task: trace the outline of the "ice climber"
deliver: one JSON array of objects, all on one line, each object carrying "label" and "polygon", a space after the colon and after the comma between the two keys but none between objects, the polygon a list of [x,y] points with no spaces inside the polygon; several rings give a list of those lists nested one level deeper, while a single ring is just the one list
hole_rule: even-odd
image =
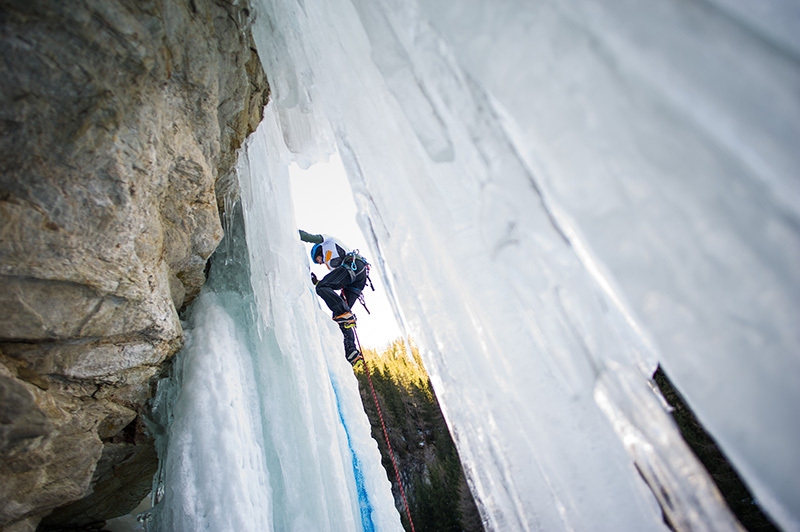
[{"label": "ice climber", "polygon": [[358,254],[358,250],[349,250],[341,241],[328,235],[311,234],[299,229],[301,241],[312,243],[311,256],[313,263],[326,265],[330,271],[320,281],[312,271],[311,279],[316,288],[316,293],[321,297],[332,312],[332,319],[338,323],[343,336],[346,359],[353,365],[362,357],[356,345],[354,328],[356,323],[356,317],[351,308],[359,298],[368,280],[369,264],[364,257]]}]

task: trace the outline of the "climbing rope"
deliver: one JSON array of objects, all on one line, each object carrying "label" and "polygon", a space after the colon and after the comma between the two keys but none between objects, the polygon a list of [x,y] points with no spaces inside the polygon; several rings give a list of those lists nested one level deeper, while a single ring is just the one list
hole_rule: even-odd
[{"label": "climbing rope", "polygon": [[400,494],[406,510],[406,514],[410,525],[411,531],[415,532],[415,528],[411,516],[410,510],[401,479],[399,470],[390,441],[387,430],[379,403],[377,394],[373,384],[366,360],[363,355],[363,351],[355,328],[353,328],[359,351],[362,353],[362,361],[367,378],[378,414],[389,453],[396,476]]}]

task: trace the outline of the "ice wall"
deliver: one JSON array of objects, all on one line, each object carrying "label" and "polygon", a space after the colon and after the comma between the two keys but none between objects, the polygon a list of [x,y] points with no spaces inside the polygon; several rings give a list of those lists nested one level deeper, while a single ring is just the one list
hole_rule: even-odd
[{"label": "ice wall", "polygon": [[646,383],[657,362],[663,365],[770,515],[786,530],[800,530],[800,427],[795,412],[800,400],[800,180],[800,78],[796,5],[787,0],[752,3],[730,0],[708,2],[556,1],[321,0],[314,3],[277,0],[257,3],[256,42],[269,77],[286,145],[309,163],[336,146],[343,157],[385,284],[395,293],[404,321],[418,341],[488,526],[497,530],[651,530],[664,528],[655,496],[679,529],[719,530],[737,527]]},{"label": "ice wall", "polygon": [[289,154],[276,127],[274,108],[268,108],[260,128],[249,138],[239,157],[238,174],[242,201],[229,205],[225,239],[214,257],[209,281],[192,307],[186,325],[187,345],[176,357],[170,378],[160,382],[153,409],[160,464],[155,490],[157,503],[148,517],[148,530],[165,532],[226,531],[402,531],[387,477],[362,404],[353,370],[343,357],[340,333],[320,306],[308,278],[308,261],[294,225],[288,179]]}]

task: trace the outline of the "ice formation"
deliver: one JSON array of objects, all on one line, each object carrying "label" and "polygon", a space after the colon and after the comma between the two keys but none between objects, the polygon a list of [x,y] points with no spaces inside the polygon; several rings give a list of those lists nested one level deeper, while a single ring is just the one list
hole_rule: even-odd
[{"label": "ice formation", "polygon": [[[300,288],[304,273],[287,204],[278,203],[257,219],[247,209],[285,193],[285,158],[307,166],[338,149],[346,166],[373,261],[405,327],[417,339],[488,529],[494,530],[666,530],[661,511],[681,530],[736,530],[738,525],[685,445],[648,381],[657,364],[663,366],[769,514],[784,530],[800,530],[800,326],[800,42],[797,37],[800,9],[789,0],[684,2],[572,1],[265,0],[256,2],[254,36],[274,94],[266,116],[272,132],[259,153],[248,148],[249,169],[259,169],[260,197],[243,188],[248,245],[263,247],[255,278],[255,308],[269,326],[259,331],[278,352],[276,368],[300,358],[296,384],[272,382],[316,397],[331,394],[315,333],[298,324],[320,318],[311,295]],[[303,416],[331,421],[331,399],[299,399]],[[264,449],[288,445],[274,433]],[[309,442],[297,452],[319,453]]]},{"label": "ice formation", "polygon": [[160,382],[153,410],[161,466],[156,480],[155,507],[147,517],[149,530],[174,532],[215,531],[398,531],[402,529],[387,477],[362,404],[352,367],[344,360],[339,331],[320,308],[308,278],[307,260],[293,223],[288,177],[288,157],[271,109],[240,155],[238,169],[241,201],[229,204],[226,235],[214,259],[209,281],[192,307],[186,328],[188,345],[177,355],[170,378]]}]

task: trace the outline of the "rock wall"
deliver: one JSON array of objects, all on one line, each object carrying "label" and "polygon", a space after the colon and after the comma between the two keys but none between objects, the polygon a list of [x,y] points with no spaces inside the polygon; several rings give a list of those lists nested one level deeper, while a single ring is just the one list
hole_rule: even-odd
[{"label": "rock wall", "polygon": [[40,528],[90,525],[129,511],[147,493],[155,466],[154,448],[141,420],[153,380],[167,359],[180,348],[183,337],[177,311],[196,295],[204,281],[204,265],[222,237],[215,184],[230,172],[236,149],[258,123],[269,91],[248,31],[249,12],[244,2],[232,0],[74,0],[66,3],[43,0],[5,0],[0,7],[0,315],[0,530],[34,530],[42,518],[59,506]]}]

